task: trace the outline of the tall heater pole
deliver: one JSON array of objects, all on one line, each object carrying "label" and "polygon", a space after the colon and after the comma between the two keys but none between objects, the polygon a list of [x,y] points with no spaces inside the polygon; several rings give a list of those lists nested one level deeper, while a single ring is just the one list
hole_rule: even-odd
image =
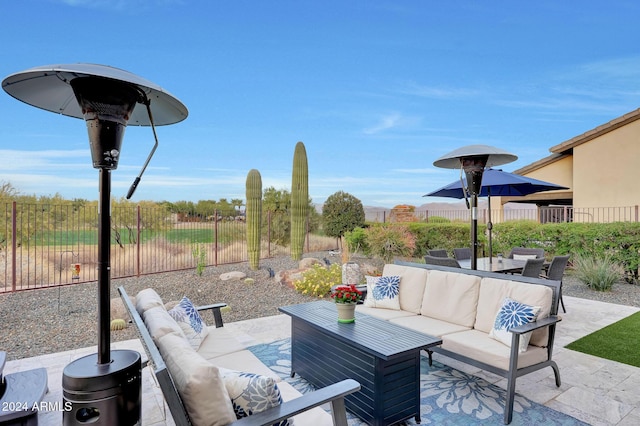
[{"label": "tall heater pole", "polygon": [[99,176],[98,237],[98,300],[99,304],[98,309],[98,364],[107,364],[111,362],[110,353],[110,261],[111,217],[110,216],[111,171],[107,169],[99,169]]}]

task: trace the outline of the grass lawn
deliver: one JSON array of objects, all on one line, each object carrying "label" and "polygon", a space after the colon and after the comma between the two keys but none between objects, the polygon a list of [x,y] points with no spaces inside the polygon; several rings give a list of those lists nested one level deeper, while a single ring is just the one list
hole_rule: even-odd
[{"label": "grass lawn", "polygon": [[638,367],[640,367],[640,312],[638,312],[567,345],[566,348],[580,352],[615,361]]}]

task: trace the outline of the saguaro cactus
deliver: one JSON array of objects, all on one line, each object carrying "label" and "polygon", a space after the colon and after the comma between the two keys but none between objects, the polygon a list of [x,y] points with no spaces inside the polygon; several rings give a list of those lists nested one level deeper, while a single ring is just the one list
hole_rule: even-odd
[{"label": "saguaro cactus", "polygon": [[257,270],[259,266],[261,242],[261,225],[262,203],[262,187],[261,176],[258,170],[253,169],[248,172],[246,183],[246,228],[247,246],[249,265],[252,270]]},{"label": "saguaro cactus", "polygon": [[308,193],[308,166],[305,146],[302,142],[298,142],[295,147],[293,162],[291,198],[291,256],[293,260],[301,260],[305,237],[305,222],[307,218],[307,209],[309,204]]}]

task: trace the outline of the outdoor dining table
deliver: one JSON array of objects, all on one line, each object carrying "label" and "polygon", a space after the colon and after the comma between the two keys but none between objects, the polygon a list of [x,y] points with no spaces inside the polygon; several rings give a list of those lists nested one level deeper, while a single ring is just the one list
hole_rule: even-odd
[{"label": "outdoor dining table", "polygon": [[[521,272],[526,263],[526,260],[519,260],[507,258],[503,258],[500,260],[496,257],[492,258],[490,263],[490,257],[477,258],[477,270],[505,273]],[[471,269],[471,259],[467,259],[463,260],[459,260],[458,262],[462,268]]]}]

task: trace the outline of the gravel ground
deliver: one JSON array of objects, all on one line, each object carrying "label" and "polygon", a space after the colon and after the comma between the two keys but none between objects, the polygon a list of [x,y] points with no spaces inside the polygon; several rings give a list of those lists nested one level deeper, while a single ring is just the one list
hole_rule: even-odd
[{"label": "gravel ground", "polygon": [[[97,285],[93,282],[58,288],[32,290],[8,294],[0,294],[0,324],[4,324],[0,339],[0,350],[6,351],[8,360],[19,359],[97,345]],[[251,272],[246,263],[206,268],[201,277],[192,270],[150,275],[137,278],[118,279],[112,281],[112,298],[118,298],[116,288],[123,285],[129,295],[135,295],[140,290],[150,287],[155,289],[165,301],[178,300],[185,294],[196,304],[201,305],[222,301],[229,304],[231,311],[223,313],[224,322],[231,322],[278,314],[277,307],[286,305],[307,302],[315,299],[303,295],[269,277],[268,267],[276,271],[295,269],[298,263],[286,257],[261,261],[261,270]],[[563,295],[640,307],[640,285],[616,284],[611,292],[602,293],[591,290],[567,273],[563,285]],[[242,280],[221,281],[220,274],[230,271],[240,271],[256,281],[252,284],[247,284]],[[111,341],[127,340],[137,337],[135,329],[130,326],[124,330],[111,332]],[[339,257],[324,252],[305,255],[305,257],[328,258],[333,263],[340,261]],[[205,316],[204,320],[213,323],[212,318]]]}]

